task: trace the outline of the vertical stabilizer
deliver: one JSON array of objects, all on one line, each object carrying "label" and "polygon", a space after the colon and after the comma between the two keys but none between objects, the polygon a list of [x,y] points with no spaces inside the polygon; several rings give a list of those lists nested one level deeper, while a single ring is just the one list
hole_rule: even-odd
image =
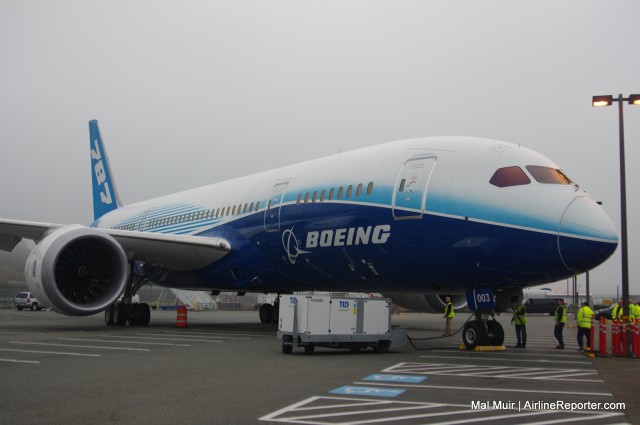
[{"label": "vertical stabilizer", "polygon": [[94,214],[94,220],[97,220],[105,214],[118,208],[121,204],[112,176],[107,155],[102,140],[98,126],[98,120],[92,120],[89,122],[90,136],[90,148]]}]

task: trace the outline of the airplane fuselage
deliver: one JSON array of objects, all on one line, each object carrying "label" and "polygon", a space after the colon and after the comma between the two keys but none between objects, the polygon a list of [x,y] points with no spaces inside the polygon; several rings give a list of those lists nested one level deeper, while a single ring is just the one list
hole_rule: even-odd
[{"label": "airplane fuselage", "polygon": [[596,267],[610,256],[617,246],[617,235],[609,218],[589,195],[560,172],[557,165],[540,154],[514,144],[484,139],[444,137],[415,139],[383,144],[243,177],[123,207],[106,214],[94,223],[95,227],[135,231],[223,238],[231,243],[231,253],[218,260],[198,259],[196,267],[179,271],[157,261],[145,264],[150,282],[178,288],[273,292],[312,290],[381,292],[450,293],[476,288],[525,287],[559,280]]}]

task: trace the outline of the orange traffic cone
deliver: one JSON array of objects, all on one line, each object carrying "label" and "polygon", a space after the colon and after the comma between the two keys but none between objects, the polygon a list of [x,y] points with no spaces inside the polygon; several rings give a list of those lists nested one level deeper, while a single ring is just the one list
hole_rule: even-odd
[{"label": "orange traffic cone", "polygon": [[187,326],[187,310],[185,306],[179,306],[177,310],[177,318],[176,327],[179,328],[186,328]]}]

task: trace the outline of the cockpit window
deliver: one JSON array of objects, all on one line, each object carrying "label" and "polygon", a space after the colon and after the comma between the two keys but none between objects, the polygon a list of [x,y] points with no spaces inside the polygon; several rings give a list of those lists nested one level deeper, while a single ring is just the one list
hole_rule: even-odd
[{"label": "cockpit window", "polygon": [[498,187],[507,187],[521,185],[525,185],[531,183],[530,179],[520,167],[516,166],[507,167],[498,169],[494,174],[490,180],[490,183]]},{"label": "cockpit window", "polygon": [[570,179],[563,173],[557,169],[541,166],[527,165],[526,168],[529,172],[534,178],[537,182],[545,184],[557,184],[568,185],[572,183]]}]

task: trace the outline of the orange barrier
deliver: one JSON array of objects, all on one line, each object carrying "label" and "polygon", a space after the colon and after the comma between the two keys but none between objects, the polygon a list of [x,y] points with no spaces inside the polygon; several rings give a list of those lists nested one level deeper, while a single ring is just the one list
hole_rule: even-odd
[{"label": "orange barrier", "polygon": [[622,335],[621,336],[621,345],[622,343],[621,352],[621,356],[626,357],[629,353],[627,352],[628,332],[629,328],[625,317],[621,322],[620,330]]},{"label": "orange barrier", "polygon": [[633,325],[633,337],[632,344],[633,356],[634,358],[638,358],[640,353],[640,323],[639,323],[636,318],[636,322]]},{"label": "orange barrier", "polygon": [[614,320],[612,323],[612,355],[615,356],[619,356],[620,354],[620,348],[621,343],[620,336],[620,326],[618,321]]},{"label": "orange barrier", "polygon": [[590,336],[589,340],[591,345],[592,346],[588,347],[591,351],[595,351],[595,316],[593,315],[592,314],[591,319]]},{"label": "orange barrier", "polygon": [[182,306],[179,306],[177,310],[177,318],[176,327],[179,328],[186,328],[187,326],[187,311],[186,307]]},{"label": "orange barrier", "polygon": [[605,318],[601,317],[599,324],[599,355],[602,357],[608,357],[607,350],[607,322]]}]

